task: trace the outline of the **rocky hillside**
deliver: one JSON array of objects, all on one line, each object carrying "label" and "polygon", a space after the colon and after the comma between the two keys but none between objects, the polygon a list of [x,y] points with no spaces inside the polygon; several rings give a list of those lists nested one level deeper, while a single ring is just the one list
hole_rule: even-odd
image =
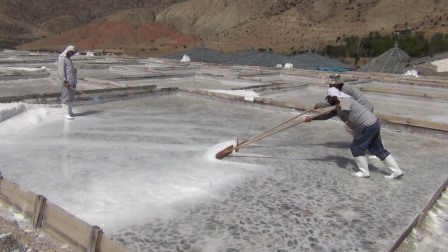
[{"label": "rocky hillside", "polygon": [[159,56],[195,47],[203,46],[227,52],[251,48],[255,49],[270,48],[276,52],[288,54],[293,52],[322,48],[329,44],[337,44],[341,37],[355,35],[364,36],[372,32],[391,35],[395,30],[411,29],[423,32],[428,38],[437,32],[448,33],[448,0],[442,0],[299,0],[136,0],[121,1],[117,0],[41,0],[37,1],[15,0],[0,0],[0,39],[39,39],[33,42],[21,45],[18,49],[31,50],[41,49],[60,50],[67,44],[74,44],[82,50],[111,51],[142,56]]}]

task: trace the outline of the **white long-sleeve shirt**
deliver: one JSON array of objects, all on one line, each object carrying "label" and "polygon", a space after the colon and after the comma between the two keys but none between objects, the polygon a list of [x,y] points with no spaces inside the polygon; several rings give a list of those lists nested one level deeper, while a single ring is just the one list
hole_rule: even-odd
[{"label": "white long-sleeve shirt", "polygon": [[71,60],[65,56],[64,57],[60,57],[58,60],[58,76],[62,83],[61,82],[61,86],[64,81],[68,81],[73,88],[76,88],[77,82],[77,70]]}]

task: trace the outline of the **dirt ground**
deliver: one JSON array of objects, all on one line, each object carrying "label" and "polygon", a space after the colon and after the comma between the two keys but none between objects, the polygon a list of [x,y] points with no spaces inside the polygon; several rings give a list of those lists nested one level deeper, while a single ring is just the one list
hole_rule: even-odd
[{"label": "dirt ground", "polygon": [[14,212],[1,204],[0,209],[0,251],[11,252],[11,251],[18,252],[30,252],[34,251],[45,252],[68,252],[72,251],[69,245],[60,242],[52,238],[40,229],[33,229],[30,220],[23,218],[23,216]]}]

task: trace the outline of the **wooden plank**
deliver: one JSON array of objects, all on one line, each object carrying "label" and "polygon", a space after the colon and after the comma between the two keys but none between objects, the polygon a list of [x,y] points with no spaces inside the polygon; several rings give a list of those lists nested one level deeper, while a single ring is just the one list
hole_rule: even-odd
[{"label": "wooden plank", "polygon": [[102,229],[97,226],[91,226],[90,235],[89,234],[90,240],[88,247],[87,252],[95,252],[100,251],[100,244],[104,233]]},{"label": "wooden plank", "polygon": [[84,80],[90,82],[103,84],[107,84],[118,87],[127,87],[127,84],[125,83],[116,82],[116,81],[100,79],[88,77],[84,77]]},{"label": "wooden plank", "polygon": [[49,234],[59,240],[70,244],[81,251],[86,251],[88,248],[91,240],[90,237],[92,226],[56,205],[48,201],[47,202],[42,221],[42,229]]},{"label": "wooden plank", "polygon": [[8,201],[15,207],[21,210],[27,217],[31,218],[33,214],[35,201],[37,195],[31,192],[23,190],[20,186],[9,180],[2,178],[0,185],[0,192],[6,199]]},{"label": "wooden plank", "polygon": [[46,200],[47,200],[44,196],[40,195],[36,195],[38,196],[35,198],[35,202],[33,214],[32,218],[33,228],[35,228],[36,229],[41,227],[43,215],[45,210]]}]

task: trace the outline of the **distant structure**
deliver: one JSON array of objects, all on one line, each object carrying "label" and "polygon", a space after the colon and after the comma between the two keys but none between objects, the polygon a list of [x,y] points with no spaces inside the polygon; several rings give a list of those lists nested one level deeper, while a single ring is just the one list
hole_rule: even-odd
[{"label": "distant structure", "polygon": [[344,72],[354,70],[356,68],[352,66],[337,60],[332,59],[313,52],[307,52],[289,57],[291,63],[303,65],[307,66],[303,69],[318,70],[327,71],[340,72]]},{"label": "distant structure", "polygon": [[385,73],[402,74],[406,72],[405,68],[407,63],[411,58],[406,52],[399,48],[398,43],[396,41],[394,47],[377,57],[373,59],[368,63],[357,70],[363,72],[374,72]]},{"label": "distant structure", "polygon": [[224,63],[228,65],[235,65],[254,66],[271,67],[275,67],[278,65],[284,65],[287,63],[287,59],[284,56],[268,51],[243,50],[235,53],[227,54],[227,59]]},{"label": "distant structure", "polygon": [[223,54],[220,52],[212,49],[206,48],[194,48],[192,49],[170,55],[164,58],[179,60],[183,58],[183,55],[188,55],[190,59],[190,61],[194,62],[215,63],[223,63],[221,62],[226,60],[223,58]]},{"label": "distant structure", "polygon": [[256,66],[267,67],[289,66],[287,68],[330,71],[337,71],[342,72],[344,71],[355,70],[355,67],[349,65],[339,61],[315,53],[309,52],[292,56],[286,56],[269,51],[242,50],[234,53],[230,53],[226,54],[209,48],[193,48],[193,49],[166,56],[166,58],[180,60],[184,54],[188,55],[193,62],[198,62],[231,65]]}]

